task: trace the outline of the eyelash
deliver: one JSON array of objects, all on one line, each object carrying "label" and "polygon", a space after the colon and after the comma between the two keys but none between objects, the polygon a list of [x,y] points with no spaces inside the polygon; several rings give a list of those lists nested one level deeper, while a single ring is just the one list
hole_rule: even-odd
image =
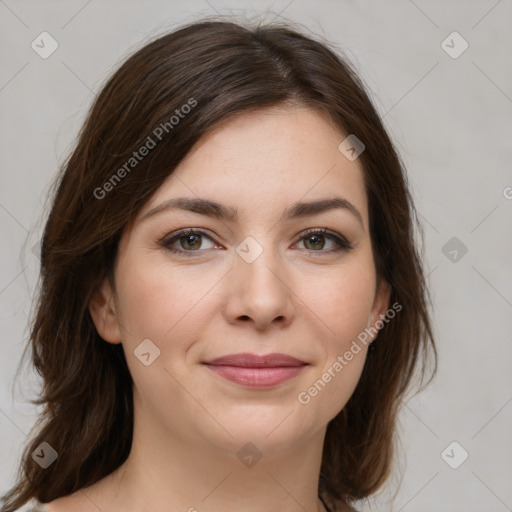
[{"label": "eyelash", "polygon": [[[213,241],[212,237],[203,230],[191,228],[183,229],[164,238],[161,242],[162,246],[173,253],[178,254],[185,255],[188,257],[195,257],[195,253],[199,253],[208,249],[190,251],[171,247],[171,244],[180,239],[188,235],[200,235],[205,236]],[[320,251],[309,250],[310,253],[316,256],[315,252],[320,254],[325,253],[331,254],[343,251],[347,251],[353,248],[344,238],[333,233],[324,228],[312,228],[300,234],[299,242],[311,235],[323,235],[332,240],[333,240],[338,247],[327,251],[319,250]]]}]

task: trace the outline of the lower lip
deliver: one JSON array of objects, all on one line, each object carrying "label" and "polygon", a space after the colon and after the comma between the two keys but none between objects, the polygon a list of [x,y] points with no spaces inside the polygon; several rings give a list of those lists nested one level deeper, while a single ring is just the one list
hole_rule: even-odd
[{"label": "lower lip", "polygon": [[205,365],[211,370],[228,380],[244,386],[265,388],[274,386],[289,380],[298,374],[306,365],[290,367],[276,367],[254,368],[241,367],[224,365]]}]

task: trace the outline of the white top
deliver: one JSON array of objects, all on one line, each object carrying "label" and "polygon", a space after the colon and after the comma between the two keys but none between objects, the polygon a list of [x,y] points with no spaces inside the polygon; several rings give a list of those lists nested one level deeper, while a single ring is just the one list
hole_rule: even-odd
[{"label": "white top", "polygon": [[28,502],[27,505],[28,508],[24,508],[20,509],[20,512],[50,512],[43,503],[40,502],[36,499],[34,498]]}]

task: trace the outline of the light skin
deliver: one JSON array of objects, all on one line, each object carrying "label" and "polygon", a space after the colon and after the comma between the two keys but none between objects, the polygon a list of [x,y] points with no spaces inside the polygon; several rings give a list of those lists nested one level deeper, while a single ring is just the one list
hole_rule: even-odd
[{"label": "light skin", "polygon": [[[307,391],[349,348],[360,332],[373,325],[388,309],[389,287],[378,286],[369,231],[367,199],[360,160],[349,161],[337,148],[345,137],[326,115],[306,107],[278,107],[240,114],[206,135],[142,209],[131,228],[122,234],[115,269],[115,290],[106,279],[89,304],[95,326],[106,343],[121,343],[134,381],[134,434],[131,455],[118,470],[90,487],[49,504],[51,512],[74,510],[88,512],[174,511],[315,512],[325,510],[318,500],[318,483],[324,438],[328,422],[341,411],[357,385],[368,350],[366,346],[306,406],[298,401],[299,392]],[[200,363],[240,351],[257,354],[286,353],[308,363],[294,378],[266,390],[256,390],[225,380]],[[238,210],[238,220],[221,219],[178,209],[167,209],[144,218],[151,210],[170,199],[179,197],[207,199]],[[279,220],[283,212],[297,202],[308,202],[339,197],[353,205],[295,218]],[[147,338],[160,349],[160,356],[146,367],[133,352]],[[251,468],[241,463],[236,453],[250,441],[263,456]],[[253,262],[246,262],[236,250],[250,236],[263,251]],[[195,228],[207,234],[184,235],[171,243],[184,254],[174,254],[160,242],[182,228]],[[331,234],[346,240],[352,248],[335,251],[337,244]],[[303,234],[312,228],[328,230],[328,234]]]}]

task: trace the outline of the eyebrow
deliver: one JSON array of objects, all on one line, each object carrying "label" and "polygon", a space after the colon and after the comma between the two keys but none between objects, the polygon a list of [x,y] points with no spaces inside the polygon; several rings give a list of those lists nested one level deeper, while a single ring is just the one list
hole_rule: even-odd
[{"label": "eyebrow", "polygon": [[[143,216],[140,222],[161,212],[174,209],[178,209],[188,211],[223,220],[227,220],[235,222],[238,218],[238,209],[221,204],[211,200],[200,198],[177,197],[165,201],[152,209]],[[335,209],[344,209],[354,215],[364,229],[363,217],[357,208],[347,200],[341,197],[337,196],[332,198],[316,200],[309,202],[297,202],[292,204],[280,217],[280,221],[306,217],[323,213]]]}]

